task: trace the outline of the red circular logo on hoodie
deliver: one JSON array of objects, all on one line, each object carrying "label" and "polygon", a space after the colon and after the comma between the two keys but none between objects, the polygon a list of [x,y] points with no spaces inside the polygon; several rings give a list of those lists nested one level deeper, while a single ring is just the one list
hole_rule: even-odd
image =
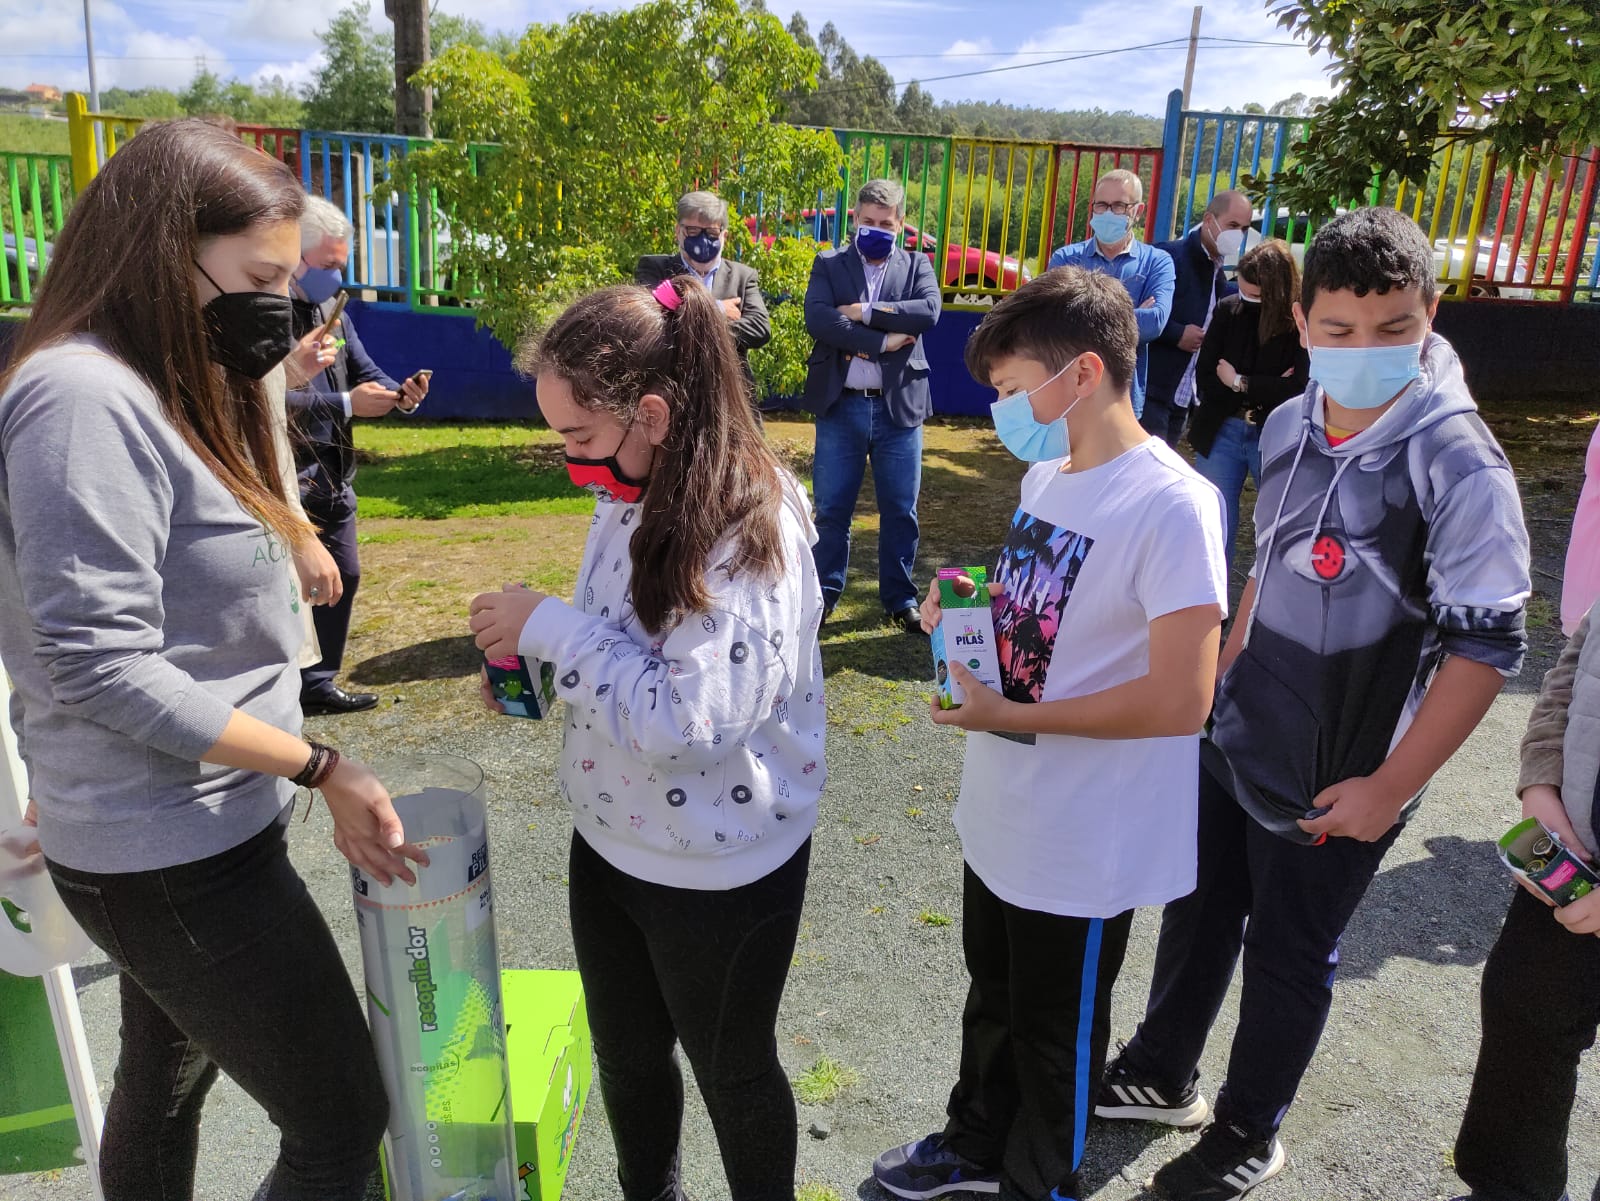
[{"label": "red circular logo on hoodie", "polygon": [[1317,538],[1311,547],[1311,564],[1313,569],[1320,578],[1331,581],[1337,579],[1344,569],[1346,552],[1341,542],[1332,534],[1324,533]]}]

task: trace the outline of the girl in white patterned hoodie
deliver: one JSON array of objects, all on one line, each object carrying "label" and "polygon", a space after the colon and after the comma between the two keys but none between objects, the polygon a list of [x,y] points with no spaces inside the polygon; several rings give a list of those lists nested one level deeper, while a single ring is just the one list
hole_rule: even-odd
[{"label": "girl in white patterned hoodie", "polygon": [[681,276],[654,288],[611,287],[580,300],[519,356],[519,367],[536,379],[540,411],[565,441],[570,476],[598,498],[572,605],[522,588],[484,594],[471,605],[477,644],[490,660],[516,654],[554,664],[558,693],[567,703],[560,780],[575,823],[569,879],[571,922],[625,1201],[679,1198],[678,1157],[683,1093],[673,1046],[681,1041],[705,1097],[735,1201],[793,1201],[797,1114],[776,1050],[776,1015],[797,934],[818,801],[825,780],[823,679],[817,641],[823,602],[810,548],[816,537],[803,491],[762,441],[721,305],[696,281]]}]

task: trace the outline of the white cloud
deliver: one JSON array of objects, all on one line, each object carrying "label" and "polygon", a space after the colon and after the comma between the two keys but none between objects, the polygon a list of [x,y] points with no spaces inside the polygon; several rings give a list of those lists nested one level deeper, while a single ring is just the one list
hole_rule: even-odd
[{"label": "white cloud", "polygon": [[251,78],[254,82],[267,81],[278,75],[289,85],[296,88],[302,85],[311,83],[326,60],[320,49],[303,58],[286,62],[275,62],[259,65],[252,71]]},{"label": "white cloud", "polygon": [[[1168,92],[1181,87],[1192,8],[1191,0],[1145,0],[1136,23],[1128,22],[1125,0],[1099,0],[1073,7],[1071,19],[1012,42],[1016,52],[990,57],[969,57],[995,43],[961,38],[941,54],[922,58],[906,57],[903,47],[843,18],[837,22],[859,52],[889,55],[884,61],[900,82],[918,78],[937,99],[997,99],[1012,103],[1066,109],[1097,107],[1161,115]],[[1239,107],[1253,101],[1267,106],[1294,93],[1325,94],[1331,89],[1321,68],[1327,60],[1313,60],[1302,47],[1232,45],[1201,42],[1191,105],[1206,108]],[[1289,42],[1257,0],[1210,0],[1205,7],[1201,36]],[[1153,42],[1171,42],[1168,46],[1036,66],[1040,61]],[[995,69],[1018,68],[951,79],[936,78]],[[898,0],[864,0],[870,4]]]},{"label": "white cloud", "polygon": [[202,59],[206,68],[226,80],[233,74],[227,57],[216,45],[197,35],[176,35],[145,30],[131,33],[122,43],[115,57],[98,64],[101,87],[114,86],[125,88],[162,87],[181,91],[193,78]]},{"label": "white cloud", "polygon": [[[280,54],[284,51],[317,45],[320,33],[325,30],[340,5],[323,0],[245,0],[229,25],[229,37],[254,48],[249,57]],[[375,24],[383,20],[383,7],[381,2],[374,6]]]}]

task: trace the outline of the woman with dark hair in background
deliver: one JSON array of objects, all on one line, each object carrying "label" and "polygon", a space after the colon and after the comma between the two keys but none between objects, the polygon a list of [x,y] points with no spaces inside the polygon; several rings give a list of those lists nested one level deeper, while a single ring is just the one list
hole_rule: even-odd
[{"label": "woman with dark hair in background", "polygon": [[1237,275],[1238,294],[1218,303],[1198,356],[1196,374],[1197,403],[1188,437],[1197,454],[1196,469],[1222,491],[1227,515],[1227,551],[1230,568],[1241,514],[1240,503],[1246,474],[1259,483],[1261,467],[1259,445],[1261,425],[1274,408],[1306,390],[1310,358],[1299,337],[1293,313],[1300,277],[1288,244],[1274,238],[1255,247],[1240,259]]},{"label": "woman with dark hair in background", "polygon": [[0,391],[0,654],[15,683],[13,719],[29,777],[41,848],[65,905],[119,971],[122,1046],[100,1152],[107,1201],[187,1201],[192,1197],[201,1107],[220,1069],[263,1106],[281,1132],[280,1156],[258,1195],[268,1201],[358,1201],[373,1168],[388,1109],[363,1015],[332,936],[287,855],[286,827],[296,784],[321,789],[333,819],[335,843],[348,859],[386,881],[427,858],[407,844],[386,790],[366,767],[299,737],[299,592],[288,550],[311,532],[290,506],[263,379],[293,348],[287,283],[299,260],[303,192],[290,170],[203,121],[154,125],[125,144],[77,199]]},{"label": "woman with dark hair in background", "polygon": [[680,274],[653,287],[611,287],[577,301],[520,358],[548,424],[565,438],[569,475],[598,496],[573,604],[517,587],[479,596],[472,603],[472,629],[489,660],[520,655],[554,665],[557,691],[569,704],[559,781],[574,820],[569,879],[571,927],[591,1020],[601,1091],[616,1145],[623,1201],[682,1198],[679,1163],[684,1090],[674,1048],[682,1043],[715,1129],[733,1201],[794,1201],[797,1138],[795,1102],[777,1052],[775,1025],[799,926],[818,802],[826,778],[824,685],[818,648],[823,596],[810,549],[816,535],[803,489],[763,442],[722,305],[699,283]]}]

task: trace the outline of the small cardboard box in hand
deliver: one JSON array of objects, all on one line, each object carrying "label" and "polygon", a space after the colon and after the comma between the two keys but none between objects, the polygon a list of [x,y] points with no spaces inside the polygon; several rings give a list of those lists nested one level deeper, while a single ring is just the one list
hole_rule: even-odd
[{"label": "small cardboard box in hand", "polygon": [[963,704],[964,696],[948,667],[951,662],[960,662],[983,684],[998,691],[1002,689],[986,568],[976,567],[940,569],[937,577],[943,616],[930,638],[933,653],[940,706],[946,710]]}]

